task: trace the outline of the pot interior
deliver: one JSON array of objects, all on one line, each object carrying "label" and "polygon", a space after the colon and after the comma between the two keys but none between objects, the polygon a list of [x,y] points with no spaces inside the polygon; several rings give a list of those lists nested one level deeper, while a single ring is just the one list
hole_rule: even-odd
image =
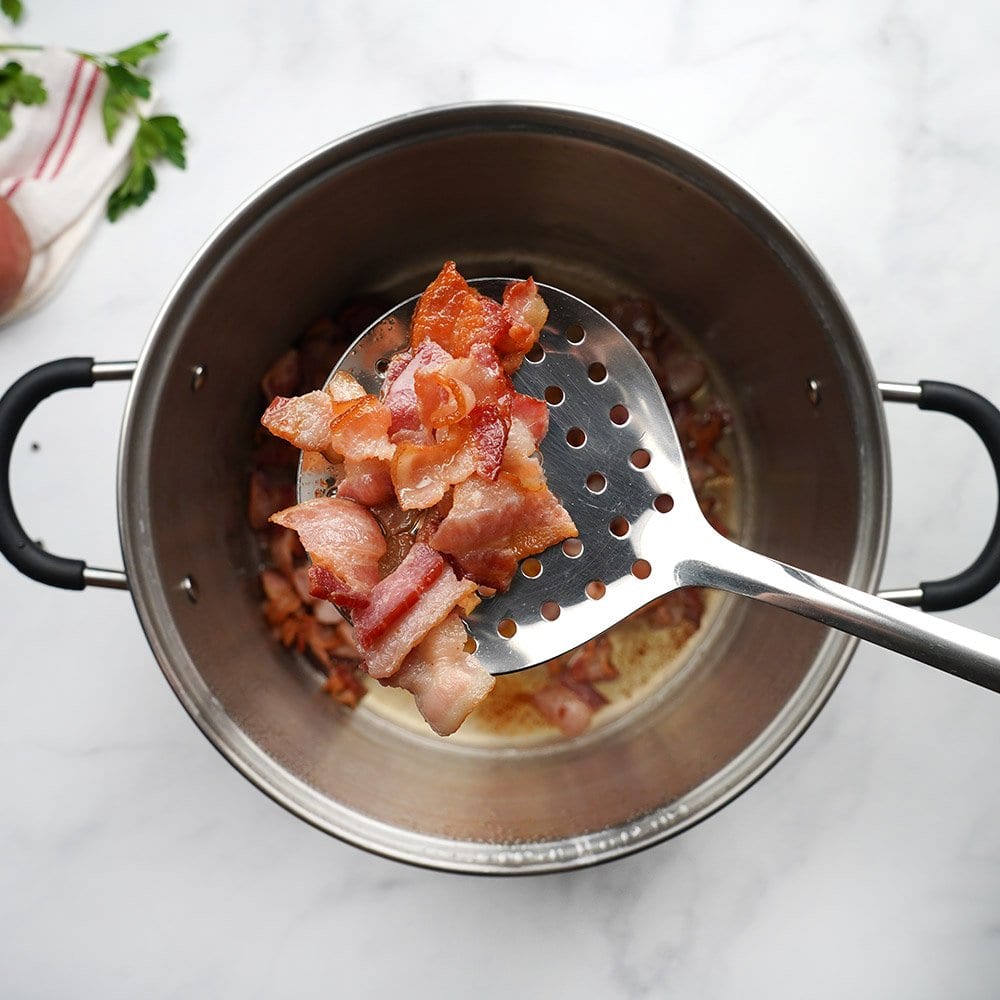
[{"label": "pot interior", "polygon": [[[411,733],[363,709],[349,713],[321,693],[316,671],[277,647],[261,618],[256,546],[245,521],[251,430],[260,415],[259,377],[310,321],[351,297],[376,291],[394,301],[419,291],[449,257],[467,276],[532,274],[603,307],[622,294],[650,297],[691,331],[735,414],[741,475],[740,541],[787,562],[867,589],[877,580],[885,537],[887,474],[883,424],[868,363],[849,319],[827,280],[793,235],[739,185],[684,149],[614,122],[556,109],[485,106],[435,111],[384,124],[321,150],[272,183],[222,228],[176,287],[146,346],[130,396],[120,468],[120,516],[126,562],[139,612],[165,674],[198,723],[228,757],[269,794],[322,828],[389,855],[441,867],[485,871],[525,871],[585,864],[664,838],[720,806],[767,768],[808,724],[838,678],[854,641],[794,616],[736,599],[722,599],[679,681],[614,724],[575,740],[530,749],[477,749]],[[181,587],[187,576],[197,581],[197,603]],[[196,392],[190,374],[200,364],[207,375]],[[820,383],[820,404],[810,401],[809,380]]]}]

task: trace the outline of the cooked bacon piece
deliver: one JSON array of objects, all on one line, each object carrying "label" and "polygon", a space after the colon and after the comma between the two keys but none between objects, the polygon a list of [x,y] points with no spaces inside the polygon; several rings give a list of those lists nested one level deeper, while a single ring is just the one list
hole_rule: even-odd
[{"label": "cooked bacon piece", "polygon": [[502,471],[515,477],[526,490],[538,490],[545,487],[546,481],[537,453],[537,440],[527,424],[515,416],[511,425],[501,467]]},{"label": "cooked bacon piece", "polygon": [[340,605],[355,608],[365,606],[371,589],[378,580],[378,563],[385,551],[386,545],[378,523],[369,511],[352,501],[338,497],[323,497],[301,503],[272,515],[271,521],[296,531],[313,564],[310,571],[313,596],[326,598]]},{"label": "cooked bacon piece", "polygon": [[[367,394],[365,390],[355,378],[349,372],[337,371],[331,378],[325,389],[334,404],[345,403],[364,398]],[[340,409],[334,412],[342,412]]]},{"label": "cooked bacon piece", "polygon": [[256,470],[251,474],[248,505],[248,518],[251,525],[255,530],[266,529],[270,515],[294,502],[295,496],[294,483],[287,477]]},{"label": "cooked bacon piece", "polygon": [[353,500],[367,507],[374,507],[391,501],[395,495],[389,464],[385,459],[372,458],[359,461],[346,460],[337,477],[337,495],[346,499]]},{"label": "cooked bacon piece", "polygon": [[398,356],[391,362],[387,371],[383,389],[383,402],[391,413],[390,436],[394,442],[398,431],[419,431],[424,433],[414,382],[416,371],[421,370],[433,371],[441,368],[448,362],[453,360],[451,355],[431,339],[422,343],[407,361],[406,355]]},{"label": "cooked bacon piece", "polygon": [[374,396],[366,395],[349,402],[333,403],[334,410],[339,409],[330,422],[328,451],[341,455],[346,459],[358,462],[370,459],[390,460],[395,450],[388,437],[391,415],[387,407]]},{"label": "cooked bacon piece", "polygon": [[707,377],[706,365],[699,359],[682,351],[674,351],[662,361],[662,378],[661,385],[668,403],[688,399],[700,389]]},{"label": "cooked bacon piece", "polygon": [[542,400],[514,391],[512,405],[512,420],[519,420],[528,428],[537,446],[547,434],[549,423],[549,413],[547,404]]},{"label": "cooked bacon piece", "polygon": [[475,344],[470,350],[469,356],[464,358],[451,358],[441,366],[441,373],[462,383],[472,390],[477,405],[494,405],[507,411],[508,419],[513,406],[515,391],[509,375],[504,371],[499,358],[492,348],[484,344]]},{"label": "cooked bacon piece", "polygon": [[493,688],[495,680],[474,656],[465,652],[467,633],[458,614],[452,611],[441,624],[430,630],[424,639],[406,658],[397,673],[384,683],[405,689],[413,694],[417,709],[435,732],[442,736],[452,735]]},{"label": "cooked bacon piece", "polygon": [[501,471],[495,483],[474,475],[454,488],[452,508],[430,540],[433,547],[452,556],[463,573],[477,582],[501,590],[507,588],[520,559],[543,551],[551,545],[578,534],[572,519],[547,487],[527,491],[515,476]]},{"label": "cooked bacon piece", "polygon": [[699,588],[689,587],[674,591],[655,601],[638,614],[653,625],[664,627],[676,627],[685,622],[692,624],[695,628],[699,627],[705,608],[703,591]]},{"label": "cooked bacon piece", "polygon": [[572,692],[594,711],[608,703],[608,699],[588,682],[576,680],[570,676],[564,676],[560,678],[560,683]]},{"label": "cooked bacon piece", "polygon": [[380,680],[389,677],[397,671],[405,658],[426,637],[430,630],[439,624],[456,608],[467,614],[476,606],[475,583],[468,580],[459,580],[449,566],[445,565],[436,579],[420,596],[416,603],[396,622],[395,626],[370,643],[365,650],[364,668],[372,676]]},{"label": "cooked bacon piece", "polygon": [[475,405],[469,415],[472,442],[476,461],[476,471],[485,478],[493,480],[499,471],[511,421],[515,393],[509,377],[504,371],[495,352],[486,344],[473,344],[468,358],[457,358],[442,367],[442,374],[468,386],[475,396]]},{"label": "cooked bacon piece", "polygon": [[352,709],[356,707],[360,700],[365,694],[365,688],[358,675],[356,661],[349,659],[344,660],[334,659],[328,669],[328,676],[324,688],[336,701]]},{"label": "cooked bacon piece", "polygon": [[524,356],[535,344],[548,316],[548,309],[537,289],[536,283],[530,278],[512,283],[504,290],[502,312],[509,326],[495,341],[496,350],[503,357],[505,371],[512,373],[519,368]]},{"label": "cooked bacon piece", "polygon": [[618,676],[618,671],[610,659],[611,651],[610,644],[606,637],[602,636],[585,644],[570,655],[565,669],[574,681],[592,683],[600,681],[612,680]]},{"label": "cooked bacon piece", "polygon": [[274,470],[286,473],[293,472],[300,453],[295,447],[288,442],[280,438],[269,435],[264,437],[251,453],[251,462],[256,470]]},{"label": "cooked bacon piece", "polygon": [[434,281],[425,290],[418,301],[411,325],[411,348],[415,349],[426,340],[434,341],[456,357],[466,357],[474,343],[491,345],[506,334],[511,320],[499,304],[472,288],[459,273],[453,261],[447,261]]},{"label": "cooked bacon piece", "polygon": [[264,613],[268,624],[274,626],[279,624],[302,607],[302,602],[291,582],[285,575],[274,569],[265,569],[260,575],[259,579],[265,596]]},{"label": "cooked bacon piece", "polygon": [[438,336],[433,337],[455,357],[467,357],[474,345],[480,344],[492,347],[500,339],[506,335],[510,325],[510,320],[505,314],[500,304],[471,288],[463,302],[450,336],[440,340]]},{"label": "cooked bacon piece", "polygon": [[421,295],[415,308],[411,328],[411,348],[415,349],[423,342],[428,339],[443,345],[449,341],[466,299],[473,290],[458,271],[454,261],[446,261],[438,275],[427,287]]},{"label": "cooked bacon piece", "polygon": [[475,396],[471,388],[455,379],[445,375],[438,369],[420,368],[414,374],[414,388],[421,420],[424,426],[434,428],[442,428],[456,423],[465,418],[476,402]]},{"label": "cooked bacon piece", "polygon": [[556,726],[568,737],[578,736],[588,728],[595,709],[576,693],[560,681],[553,681],[532,694],[532,701],[542,716]]},{"label": "cooked bacon piece", "polygon": [[331,397],[325,392],[317,390],[302,395],[289,398],[276,396],[267,407],[261,419],[261,424],[274,435],[283,439],[303,450],[327,453],[330,441],[330,424],[333,414]]},{"label": "cooked bacon piece", "polygon": [[470,414],[471,432],[470,437],[474,459],[475,471],[485,479],[495,480],[499,473],[505,450],[510,427],[510,419],[498,406],[491,404],[477,405]]},{"label": "cooked bacon piece", "polygon": [[398,443],[391,467],[391,474],[400,507],[406,510],[430,508],[441,501],[449,487],[468,478],[476,469],[476,453],[469,437],[456,428],[442,442],[429,444]]},{"label": "cooked bacon piece", "polygon": [[267,371],[261,381],[261,389],[269,402],[277,396],[289,396],[295,393],[299,384],[301,373],[299,352],[294,348],[287,351],[278,358]]},{"label": "cooked bacon piece", "polygon": [[268,539],[268,552],[272,564],[280,571],[290,578],[293,574],[295,559],[305,555],[295,531],[275,526],[270,528],[270,535]]},{"label": "cooked bacon piece", "polygon": [[373,641],[380,637],[404,615],[432,585],[445,568],[445,562],[440,554],[425,544],[419,543],[413,546],[398,567],[375,585],[371,592],[368,605],[353,616],[356,638],[363,648],[369,647]]}]

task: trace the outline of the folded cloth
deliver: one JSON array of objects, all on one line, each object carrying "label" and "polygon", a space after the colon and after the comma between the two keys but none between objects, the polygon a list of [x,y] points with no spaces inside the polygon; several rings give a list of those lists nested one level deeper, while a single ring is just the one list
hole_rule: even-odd
[{"label": "folded cloth", "polygon": [[[49,95],[42,105],[13,105],[13,128],[0,143],[0,192],[20,218],[31,243],[32,257],[25,283],[11,310],[0,321],[5,323],[39,305],[66,274],[79,249],[104,211],[107,198],[126,173],[129,151],[139,125],[135,115],[124,115],[113,139],[108,142],[101,111],[108,80],[98,66],[63,48],[46,48],[38,51],[8,50],[5,59],[19,62],[26,72],[40,76]],[[141,113],[146,114],[150,102],[138,102]]]}]

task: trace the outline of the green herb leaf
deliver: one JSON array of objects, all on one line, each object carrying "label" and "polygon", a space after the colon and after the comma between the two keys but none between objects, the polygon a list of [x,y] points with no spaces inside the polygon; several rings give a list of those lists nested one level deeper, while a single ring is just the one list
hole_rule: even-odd
[{"label": "green herb leaf", "polygon": [[174,116],[157,116],[148,120],[145,124],[156,129],[160,135],[162,155],[180,169],[186,169],[186,159],[184,145],[187,135],[178,118]]},{"label": "green herb leaf", "polygon": [[122,116],[130,110],[134,99],[128,94],[109,85],[106,91],[102,106],[102,116],[108,142],[112,141],[120,125]]},{"label": "green herb leaf", "polygon": [[125,65],[108,63],[104,69],[111,87],[133,96],[148,99],[151,95],[151,85],[149,79],[138,75]]},{"label": "green herb leaf", "polygon": [[17,102],[26,105],[43,104],[48,96],[40,77],[25,72],[21,64],[15,61],[10,61],[0,69],[0,134],[0,140],[8,134],[13,127],[12,108]]},{"label": "green herb leaf", "polygon": [[163,32],[127,48],[111,54],[109,58],[126,65],[137,67],[141,61],[158,53],[165,41],[169,36],[169,32]]},{"label": "green herb leaf", "polygon": [[4,14],[15,24],[19,22],[23,14],[23,5],[22,0],[0,0],[0,10]]},{"label": "green herb leaf", "polygon": [[156,185],[155,176],[149,164],[135,154],[135,148],[133,147],[132,163],[129,171],[122,183],[110,195],[107,208],[107,215],[110,221],[115,222],[127,208],[141,206],[155,189]]},{"label": "green herb leaf", "polygon": [[109,197],[107,215],[112,222],[117,220],[127,208],[141,206],[155,189],[156,182],[152,164],[163,157],[183,169],[186,165],[184,146],[187,136],[176,116],[156,116],[149,119],[140,119],[140,124],[130,152],[131,163],[129,171],[122,183]]}]

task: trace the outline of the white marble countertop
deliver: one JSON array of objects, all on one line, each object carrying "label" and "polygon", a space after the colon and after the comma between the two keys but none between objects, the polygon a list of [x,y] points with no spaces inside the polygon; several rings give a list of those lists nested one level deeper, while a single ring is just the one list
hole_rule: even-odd
[{"label": "white marble countertop", "polygon": [[[995,695],[865,645],[831,701],[796,749],[757,785],[707,823],[649,852],[597,869],[540,879],[484,880],[415,870],[345,846],[291,817],[236,774],[192,725],[159,673],[126,594],[54,592],[21,578],[0,564],[0,788],[0,994],[8,997],[327,996],[859,997],[990,998],[1000,991],[1000,702]],[[1000,210],[1000,7],[986,2],[705,3],[506,3],[500,12],[479,4],[193,2],[30,1],[20,37],[100,51],[170,28],[175,39],[154,72],[162,93],[191,131],[189,172],[162,170],[160,189],[144,209],[99,229],[57,297],[39,312],[0,333],[0,384],[40,362],[70,354],[134,358],[169,287],[216,223],[274,172],[326,140],[394,113],[465,99],[524,98],[576,104],[628,118],[687,141],[740,175],[793,223],[830,271],[857,321],[881,378],[956,380],[1000,398],[1000,287],[996,265]],[[114,509],[115,452],[125,387],[114,384],[76,398],[55,398],[30,419],[14,458],[16,496],[29,528],[53,550],[114,567],[119,561]],[[899,586],[955,571],[976,553],[991,525],[997,494],[981,446],[952,419],[890,410],[895,495],[885,584]],[[1000,593],[948,618],[998,633]]]}]

